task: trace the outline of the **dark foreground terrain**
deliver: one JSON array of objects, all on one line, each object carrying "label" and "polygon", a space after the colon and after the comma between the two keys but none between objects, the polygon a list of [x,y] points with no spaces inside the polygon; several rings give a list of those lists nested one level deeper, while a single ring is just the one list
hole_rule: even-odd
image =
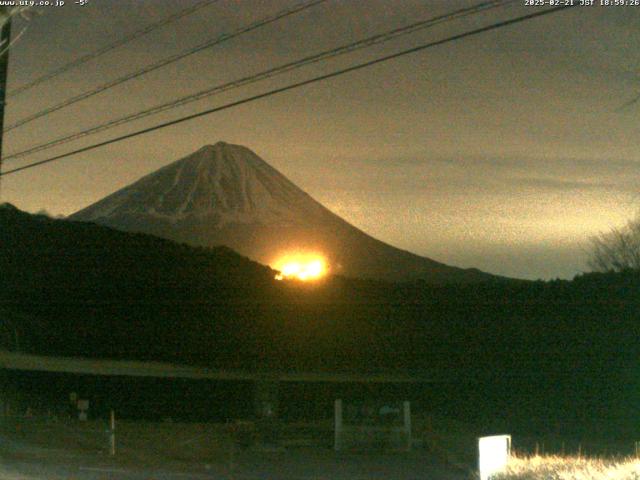
[{"label": "dark foreground terrain", "polygon": [[[54,220],[5,207],[0,210],[0,329],[2,348],[34,354],[162,361],[227,369],[413,373],[434,378],[434,388],[406,392],[405,397],[425,409],[487,426],[491,424],[532,434],[560,432],[566,435],[640,439],[639,378],[636,365],[640,350],[640,273],[584,274],[571,281],[525,282],[499,280],[469,285],[434,286],[422,282],[390,283],[333,277],[314,285],[275,281],[273,270],[253,262],[225,248],[194,248],[145,235],[120,232],[96,225]],[[28,392],[42,392],[43,386]]]},{"label": "dark foreground terrain", "polygon": [[390,455],[368,454],[337,455],[327,451],[320,452],[310,451],[296,451],[273,454],[263,454],[247,453],[239,455],[237,464],[232,471],[225,467],[216,465],[205,467],[199,465],[190,470],[176,471],[159,466],[145,469],[108,464],[91,466],[81,464],[80,459],[75,463],[53,462],[49,463],[7,459],[3,461],[7,475],[0,478],[10,480],[26,478],[30,480],[50,479],[55,480],[105,480],[109,479],[136,480],[171,480],[175,479],[194,480],[198,479],[225,480],[229,479],[244,480],[254,479],[269,480],[427,480],[461,480],[471,478],[468,474],[445,465],[431,457],[423,455]]},{"label": "dark foreground terrain", "polygon": [[448,464],[422,450],[406,453],[337,453],[325,448],[308,448],[282,449],[271,451],[249,450],[239,450],[230,455],[221,455],[195,462],[183,462],[178,465],[168,460],[158,459],[154,462],[135,465],[124,459],[67,452],[63,449],[36,449],[3,437],[0,456],[3,466],[0,472],[0,479],[5,480],[106,480],[110,479],[135,480],[208,480],[258,480],[419,480],[461,480],[470,478],[471,473]]}]

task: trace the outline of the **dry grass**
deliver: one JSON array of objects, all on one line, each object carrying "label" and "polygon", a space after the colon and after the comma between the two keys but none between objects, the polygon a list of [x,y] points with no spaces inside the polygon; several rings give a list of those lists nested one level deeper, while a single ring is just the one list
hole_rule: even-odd
[{"label": "dry grass", "polygon": [[506,473],[494,476],[495,480],[640,480],[640,459],[635,457],[619,458],[590,458],[574,456],[551,456],[514,456],[510,461]]}]

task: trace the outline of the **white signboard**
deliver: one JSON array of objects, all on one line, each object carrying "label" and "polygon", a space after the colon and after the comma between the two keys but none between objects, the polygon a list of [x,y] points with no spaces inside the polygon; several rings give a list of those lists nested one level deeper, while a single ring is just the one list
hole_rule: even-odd
[{"label": "white signboard", "polygon": [[511,447],[511,435],[499,435],[479,438],[478,442],[479,450],[479,466],[480,480],[490,480],[491,476],[505,471],[506,466],[509,459]]}]

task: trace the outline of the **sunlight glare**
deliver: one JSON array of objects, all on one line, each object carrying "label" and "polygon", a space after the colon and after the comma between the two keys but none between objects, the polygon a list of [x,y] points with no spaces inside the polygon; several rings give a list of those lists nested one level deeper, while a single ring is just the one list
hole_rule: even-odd
[{"label": "sunlight glare", "polygon": [[273,264],[273,268],[279,271],[275,278],[278,280],[289,279],[295,279],[303,281],[310,281],[317,280],[326,275],[327,271],[326,263],[323,257],[317,254],[299,253],[295,254],[284,255]]}]

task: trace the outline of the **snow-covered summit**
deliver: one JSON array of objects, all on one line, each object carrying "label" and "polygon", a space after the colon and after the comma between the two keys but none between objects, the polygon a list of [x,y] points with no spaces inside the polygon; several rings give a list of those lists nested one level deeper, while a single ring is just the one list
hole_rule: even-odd
[{"label": "snow-covered summit", "polygon": [[72,216],[71,219],[89,221],[126,215],[151,215],[174,223],[187,218],[200,217],[215,217],[218,223],[293,224],[302,216],[323,215],[324,209],[308,195],[246,147],[220,142],[213,145],[206,145],[195,152],[146,176]]}]

